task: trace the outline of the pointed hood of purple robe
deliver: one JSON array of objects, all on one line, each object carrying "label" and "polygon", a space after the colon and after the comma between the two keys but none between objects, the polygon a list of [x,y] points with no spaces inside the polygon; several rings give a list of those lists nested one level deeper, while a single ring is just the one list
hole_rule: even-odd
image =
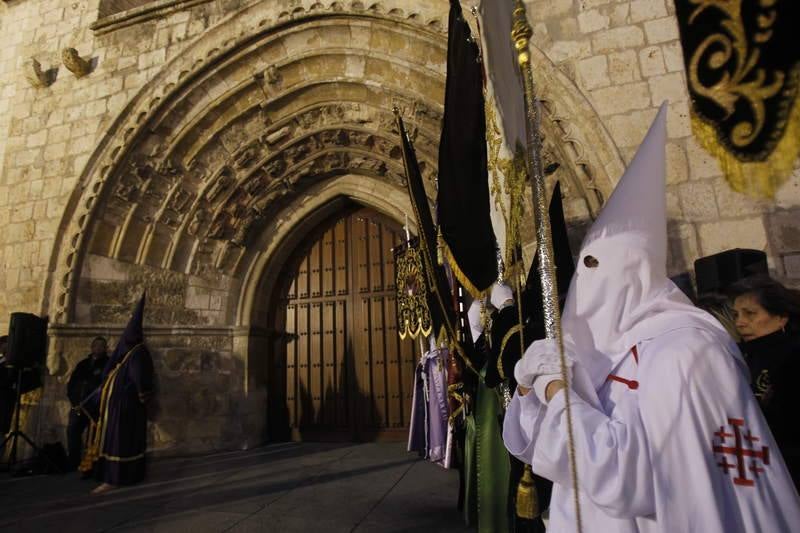
[{"label": "pointed hood of purple robe", "polygon": [[113,352],[109,358],[103,372],[103,380],[124,358],[135,346],[142,344],[144,340],[143,327],[143,318],[146,295],[145,291],[139,300],[129,321],[119,339]]}]

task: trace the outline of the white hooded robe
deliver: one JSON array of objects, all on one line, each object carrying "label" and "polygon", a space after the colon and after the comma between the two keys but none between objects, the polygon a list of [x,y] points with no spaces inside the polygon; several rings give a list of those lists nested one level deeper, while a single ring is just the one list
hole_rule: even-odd
[{"label": "white hooded robe", "polygon": [[[663,106],[639,151],[584,241],[562,319],[566,350],[574,360],[570,397],[583,531],[606,533],[648,532],[675,533],[800,532],[800,500],[760,409],[749,388],[747,369],[734,342],[714,319],[694,306],[666,276],[666,217],[664,179],[665,110]],[[532,392],[522,398],[516,393],[505,417],[503,436],[509,452],[532,466],[535,473],[554,481],[548,532],[577,531],[569,463],[565,401],[568,388],[561,390],[544,406]],[[582,261],[588,254],[599,260],[599,267]]]}]

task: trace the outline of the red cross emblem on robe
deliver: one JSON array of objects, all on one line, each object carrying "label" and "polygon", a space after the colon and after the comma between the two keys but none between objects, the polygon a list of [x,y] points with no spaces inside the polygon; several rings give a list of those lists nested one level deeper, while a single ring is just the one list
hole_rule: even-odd
[{"label": "red cross emblem on robe", "polygon": [[725,473],[732,473],[734,484],[744,486],[754,486],[755,482],[765,471],[762,465],[770,465],[768,446],[761,446],[760,450],[756,449],[760,438],[753,435],[746,426],[744,419],[728,418],[729,430],[724,426],[720,426],[718,430],[714,432],[714,437],[712,441],[712,449],[719,460],[718,464]]}]

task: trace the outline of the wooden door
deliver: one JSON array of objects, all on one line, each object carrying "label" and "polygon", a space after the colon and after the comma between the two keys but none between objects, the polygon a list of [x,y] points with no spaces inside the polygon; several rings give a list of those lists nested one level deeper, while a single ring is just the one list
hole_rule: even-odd
[{"label": "wooden door", "polygon": [[285,376],[284,389],[288,423],[293,440],[401,440],[406,438],[413,390],[413,371],[420,352],[410,340],[401,341],[397,333],[396,321],[394,267],[392,248],[400,243],[404,233],[398,224],[371,210],[363,209],[346,215],[324,226],[302,246],[287,274],[288,290],[285,301],[285,358]]}]

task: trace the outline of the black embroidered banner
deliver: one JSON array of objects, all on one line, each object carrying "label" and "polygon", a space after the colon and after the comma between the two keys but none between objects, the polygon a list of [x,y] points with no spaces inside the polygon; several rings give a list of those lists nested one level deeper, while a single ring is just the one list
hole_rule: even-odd
[{"label": "black embroidered banner", "polygon": [[684,55],[688,87],[692,102],[692,123],[694,132],[701,144],[719,160],[729,184],[736,190],[755,197],[771,197],[791,172],[800,147],[800,104],[797,97],[800,80],[800,46],[796,28],[800,6],[798,0],[676,0],[675,4]]},{"label": "black embroidered banner", "polygon": [[435,302],[428,302],[430,296],[424,262],[417,237],[394,249],[398,330],[400,338],[404,339],[408,336],[415,340],[420,334],[426,339],[433,330],[433,324],[430,308],[430,303],[436,306]]},{"label": "black embroidered banner", "polygon": [[[462,325],[464,318],[457,310],[459,306],[455,293],[451,291],[451,283],[444,266],[437,262],[435,253],[436,231],[415,152],[406,132],[402,119],[395,109],[398,129],[401,137],[406,178],[410,199],[418,225],[419,243],[419,257],[422,263],[427,283],[427,302],[434,333],[439,344],[447,343],[451,351],[457,353],[466,366],[477,376],[477,370],[471,362],[475,357],[470,335],[464,333]],[[419,288],[412,289],[418,292]]]},{"label": "black embroidered banner", "polygon": [[448,52],[443,127],[439,148],[438,175],[437,220],[441,236],[441,249],[457,279],[474,297],[478,297],[490,288],[497,278],[497,262],[496,243],[491,221],[487,161],[486,130],[483,89],[483,80],[478,47],[464,18],[458,1],[451,0],[449,23]]},{"label": "black embroidered banner", "polygon": [[[406,132],[402,118],[398,114],[396,117],[403,150],[403,157],[409,194],[418,228],[418,257],[421,261],[426,284],[426,295],[430,317],[437,339],[442,339],[445,333],[450,340],[457,340],[457,321],[454,301],[449,282],[443,267],[436,260],[436,230],[415,152]],[[420,291],[419,287],[414,290]]]}]

